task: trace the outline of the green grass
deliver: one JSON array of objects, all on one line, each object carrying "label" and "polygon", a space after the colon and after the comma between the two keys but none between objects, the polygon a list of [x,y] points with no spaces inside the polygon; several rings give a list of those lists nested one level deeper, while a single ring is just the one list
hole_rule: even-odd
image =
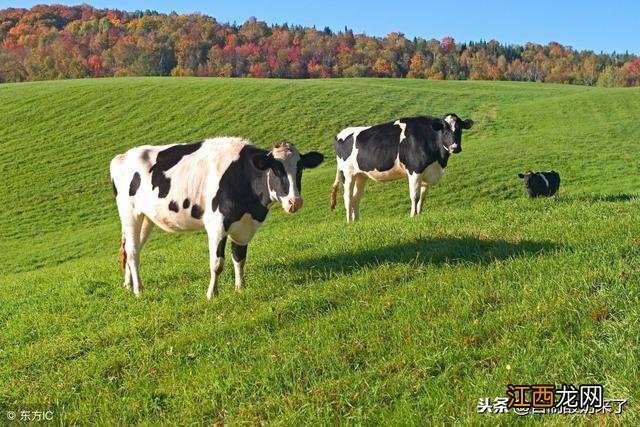
[{"label": "green grass", "polygon": [[[56,409],[56,423],[82,424],[307,424],[427,425],[432,424],[640,424],[640,175],[640,90],[539,84],[358,79],[297,81],[170,78],[131,78],[10,84],[0,85],[0,174],[3,178],[0,239],[0,408],[24,405]],[[209,278],[207,240],[203,233],[169,235],[156,229],[142,255],[143,298],[124,292],[118,261],[119,223],[108,177],[108,163],[115,154],[137,145],[192,141],[218,135],[241,135],[264,147],[284,138],[327,154],[327,163],[304,174],[305,209],[292,216],[275,207],[249,247],[246,291],[234,294],[230,259],[223,274],[219,298],[208,303],[204,297]],[[332,149],[333,135],[344,126],[370,124],[418,114],[441,114],[452,111],[477,123],[463,138],[463,152],[453,158],[441,184],[428,194],[423,216],[410,220],[407,181],[367,185],[359,223],[346,225],[343,210],[328,211],[328,198],[335,171]],[[506,396],[506,384],[604,384],[605,397],[630,399],[621,416],[548,416],[480,415],[475,411],[479,397]],[[558,197],[529,201],[516,174],[527,169],[560,171],[563,181]]]}]

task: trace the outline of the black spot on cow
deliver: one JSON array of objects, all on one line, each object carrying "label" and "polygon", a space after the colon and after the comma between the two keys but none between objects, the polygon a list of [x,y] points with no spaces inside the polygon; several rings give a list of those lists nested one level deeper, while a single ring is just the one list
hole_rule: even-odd
[{"label": "black spot on cow", "polygon": [[268,176],[269,182],[269,186],[271,190],[275,192],[278,197],[284,197],[289,194],[289,190],[290,184],[286,171],[282,163],[278,160],[273,159],[271,166],[271,172]]},{"label": "black spot on cow", "polygon": [[[267,216],[270,199],[267,187],[266,175],[263,170],[258,169],[258,166],[271,169],[274,174],[282,173],[286,176],[282,164],[271,157],[266,151],[247,144],[240,152],[239,158],[231,163],[221,177],[218,190],[211,203],[213,212],[219,210],[223,216],[223,226],[227,231],[232,223],[236,222],[245,214],[250,214],[254,220],[263,222]],[[254,157],[261,160],[254,163]],[[279,170],[278,165],[283,169]]]},{"label": "black spot on cow", "polygon": [[405,138],[399,148],[399,159],[409,173],[422,173],[431,163],[438,162],[442,168],[447,167],[448,161],[450,154],[444,145],[443,136],[444,123],[443,120],[435,117],[416,117],[412,118],[403,118],[399,121],[405,124]]},{"label": "black spot on cow", "polygon": [[368,171],[376,170],[382,172],[392,169],[398,154],[401,131],[400,127],[391,123],[386,123],[369,128],[360,132],[356,140],[357,156],[357,163],[361,170]]},{"label": "black spot on cow", "polygon": [[302,175],[304,167],[303,164],[302,159],[297,162],[296,169],[296,184],[299,192],[303,191],[302,190],[302,184],[301,186],[302,179]]},{"label": "black spot on cow", "polygon": [[117,198],[118,192],[113,179],[111,180],[112,188],[115,198],[116,196]]},{"label": "black spot on cow", "polygon": [[337,138],[334,144],[335,150],[337,155],[340,159],[345,160],[351,155],[353,147],[353,134],[351,134],[343,140]]},{"label": "black spot on cow", "polygon": [[204,211],[203,210],[198,204],[194,204],[191,209],[191,216],[196,219],[201,219],[203,215]]},{"label": "black spot on cow", "polygon": [[135,196],[136,193],[140,186],[141,180],[140,174],[137,172],[135,172],[130,183],[129,190],[129,196]]},{"label": "black spot on cow", "polygon": [[201,148],[202,142],[197,143],[189,144],[180,144],[174,145],[158,153],[155,164],[150,168],[152,189],[159,188],[158,197],[163,198],[168,195],[171,185],[171,179],[166,176],[164,173],[179,163],[184,156],[191,154]]},{"label": "black spot on cow", "polygon": [[242,261],[246,259],[247,249],[247,245],[239,245],[232,241],[231,245],[232,253],[232,257],[234,261],[238,262]]},{"label": "black spot on cow", "polygon": [[178,204],[174,201],[171,201],[169,204],[168,209],[174,212],[179,212],[179,208]]},{"label": "black spot on cow", "polygon": [[226,244],[227,238],[226,236],[220,240],[216,249],[216,256],[222,258],[224,258],[224,252]]},{"label": "black spot on cow", "polygon": [[320,153],[316,152],[310,152],[302,155],[296,166],[296,183],[298,191],[302,192],[302,178],[303,170],[307,168],[314,168],[323,162],[325,156]]},{"label": "black spot on cow", "polygon": [[185,198],[183,202],[183,209],[188,209],[190,205],[190,200],[187,198]]},{"label": "black spot on cow", "polygon": [[150,151],[146,149],[142,152],[141,157],[141,158],[144,162],[148,162],[150,159]]}]

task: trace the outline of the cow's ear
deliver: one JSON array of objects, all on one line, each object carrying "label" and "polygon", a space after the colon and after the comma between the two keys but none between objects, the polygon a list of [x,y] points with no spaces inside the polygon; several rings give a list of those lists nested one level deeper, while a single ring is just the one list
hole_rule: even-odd
[{"label": "cow's ear", "polygon": [[465,129],[470,129],[473,125],[474,124],[473,120],[469,119],[467,119],[462,122],[462,128]]},{"label": "cow's ear", "polygon": [[438,131],[440,131],[444,129],[444,125],[443,121],[439,120],[434,120],[431,125],[432,129],[437,132]]},{"label": "cow's ear", "polygon": [[301,160],[302,164],[305,168],[314,168],[320,164],[321,164],[325,157],[319,152],[312,151],[301,156]]},{"label": "cow's ear", "polygon": [[518,177],[522,179],[523,179],[525,175],[522,173],[518,173]]},{"label": "cow's ear", "polygon": [[252,160],[253,165],[258,169],[263,171],[268,169],[272,166],[274,161],[273,157],[268,154],[264,153],[253,155]]}]

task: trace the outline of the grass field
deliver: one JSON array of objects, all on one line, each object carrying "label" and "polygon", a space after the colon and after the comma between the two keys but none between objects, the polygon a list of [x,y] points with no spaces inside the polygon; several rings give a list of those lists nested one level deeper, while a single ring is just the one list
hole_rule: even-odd
[{"label": "grass field", "polygon": [[[2,177],[0,237],[0,408],[54,408],[56,423],[101,425],[304,424],[428,425],[433,424],[640,424],[640,90],[540,84],[361,79],[304,81],[144,78],[0,84],[0,173]],[[143,296],[137,299],[123,289],[118,257],[119,223],[108,176],[108,163],[114,155],[136,145],[192,141],[218,135],[241,135],[264,147],[283,139],[326,153],[326,164],[304,174],[305,209],[288,216],[275,206],[249,247],[246,291],[235,295],[229,253],[218,300],[205,301],[209,277],[207,240],[204,233],[170,235],[156,229],[142,255]],[[477,123],[463,138],[463,153],[452,158],[440,185],[428,193],[423,216],[410,220],[407,181],[367,185],[359,223],[345,224],[343,211],[329,212],[328,198],[335,171],[332,135],[345,126],[377,123],[403,116],[452,112]],[[507,384],[603,384],[606,399],[629,398],[622,415],[528,416],[477,414],[478,398],[505,396]],[[558,197],[529,201],[516,174],[526,169],[559,171],[563,179]]]}]

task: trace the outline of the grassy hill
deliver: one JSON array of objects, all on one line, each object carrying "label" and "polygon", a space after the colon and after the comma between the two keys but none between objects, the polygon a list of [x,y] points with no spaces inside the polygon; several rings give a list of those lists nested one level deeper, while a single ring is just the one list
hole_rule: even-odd
[{"label": "grassy hill", "polygon": [[[533,423],[541,418],[476,414],[478,398],[505,396],[507,384],[603,384],[606,399],[628,398],[622,416],[543,416],[546,423],[640,424],[640,199],[640,90],[533,84],[360,79],[303,81],[145,78],[0,84],[0,171],[3,186],[0,225],[0,407],[55,408],[57,420],[70,424],[235,424],[250,423],[479,424]],[[283,138],[327,154],[325,165],[306,172],[303,181],[304,210],[290,216],[275,207],[249,247],[246,291],[235,295],[229,254],[218,300],[207,302],[204,297],[209,278],[207,241],[204,233],[170,235],[156,229],[142,255],[143,298],[124,292],[118,260],[119,223],[108,177],[108,163],[114,155],[136,145],[187,142],[218,135],[241,135],[264,148]],[[342,210],[328,211],[328,196],[335,172],[332,136],[344,126],[370,124],[418,114],[442,114],[452,111],[477,123],[463,138],[463,153],[452,158],[442,182],[427,195],[423,216],[410,220],[407,182],[368,185],[361,207],[362,221],[347,225]],[[559,196],[552,199],[529,201],[516,174],[527,169],[556,169],[563,178]]]}]

